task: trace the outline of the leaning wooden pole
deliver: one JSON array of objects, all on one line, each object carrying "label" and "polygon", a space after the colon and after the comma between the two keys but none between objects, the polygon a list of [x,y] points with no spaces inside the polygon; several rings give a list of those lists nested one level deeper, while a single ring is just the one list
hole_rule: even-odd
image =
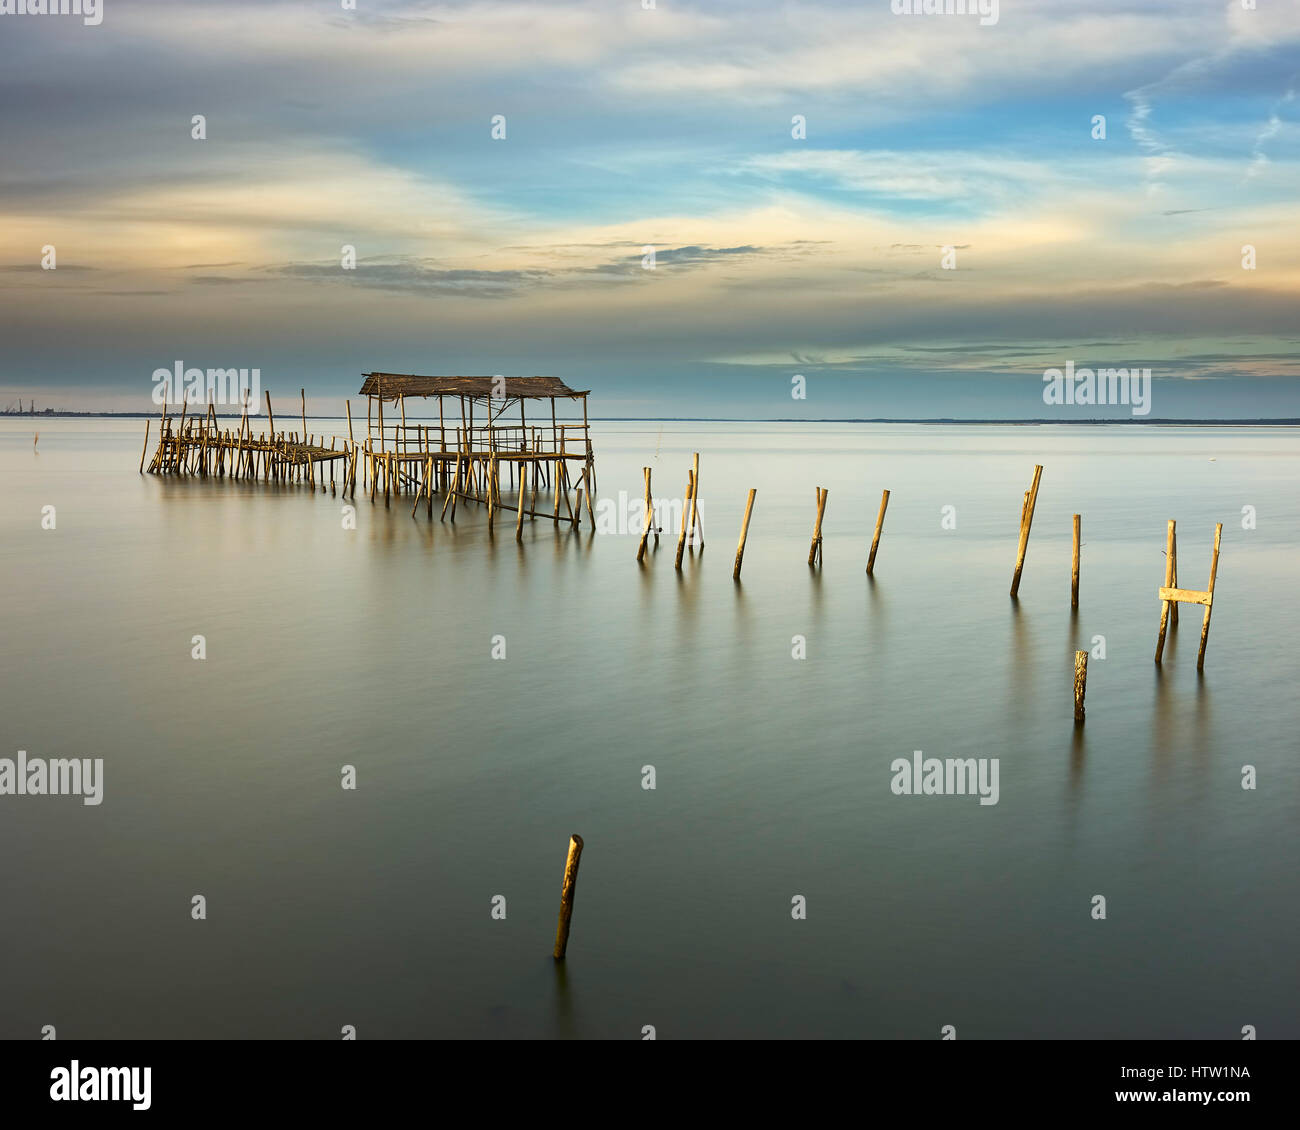
[{"label": "leaning wooden pole", "polygon": [[646,514],[637,554],[638,563],[642,562],[646,553],[648,540],[654,519],[653,505],[651,493],[651,468],[645,467],[643,472],[645,487],[645,500]]},{"label": "leaning wooden pole", "polygon": [[757,490],[752,488],[749,491],[733,571],[733,580],[740,581],[742,565],[748,530]]},{"label": "leaning wooden pole", "polygon": [[[1167,524],[1167,538],[1165,584],[1164,588],[1169,589],[1173,588],[1174,565],[1175,521],[1171,519]],[[1161,663],[1172,602],[1166,598],[1162,603],[1162,609],[1155,658],[1155,662]]]},{"label": "leaning wooden pole", "polygon": [[872,574],[877,553],[890,494],[889,490],[883,490],[881,502],[875,526],[866,569],[867,574]]},{"label": "leaning wooden pole", "polygon": [[686,542],[688,513],[691,509],[694,492],[694,470],[688,473],[688,482],[686,494],[683,504],[681,527],[675,558],[675,569],[680,571]]},{"label": "leaning wooden pole", "polygon": [[526,502],[526,476],[525,472],[526,464],[521,464],[519,478],[518,510],[516,522],[515,537],[517,542],[522,542],[522,527]]},{"label": "leaning wooden pole", "polygon": [[[693,543],[695,539],[695,533],[698,520],[699,473],[699,454],[694,452],[692,472],[692,484],[690,506],[691,511],[688,529],[688,541]],[[702,528],[700,533],[701,548],[703,545]]]},{"label": "leaning wooden pole", "polygon": [[1077,650],[1075,654],[1074,703],[1074,718],[1076,722],[1083,722],[1085,714],[1085,700],[1087,673],[1087,665],[1089,652],[1085,650]]},{"label": "leaning wooden pole", "polygon": [[[1171,587],[1178,587],[1177,550],[1176,531],[1167,548],[1168,557],[1171,563],[1168,573],[1169,578],[1168,583]],[[1177,601],[1173,601],[1170,606],[1170,621],[1172,627],[1177,628],[1179,623],[1179,610]]]},{"label": "leaning wooden pole", "polygon": [[814,566],[822,557],[822,522],[828,496],[828,489],[817,487],[817,507],[815,523],[808,559],[808,566]]},{"label": "leaning wooden pole", "polygon": [[553,957],[557,960],[565,959],[570,930],[576,885],[581,854],[584,847],[582,837],[575,833],[570,838],[563,883],[561,905],[559,913]]},{"label": "leaning wooden pole", "polygon": [[1015,568],[1010,593],[1013,597],[1017,596],[1022,573],[1041,475],[1043,469],[1042,465],[1036,465],[1030,490],[1023,510]]},{"label": "leaning wooden pole", "polygon": [[1220,550],[1222,523],[1216,525],[1209,581],[1206,593],[1207,597],[1198,653],[1197,666],[1198,671],[1203,669],[1212,609],[1213,597],[1215,587]]},{"label": "leaning wooden pole", "polygon": [[1073,514],[1073,523],[1072,565],[1071,584],[1071,608],[1078,608],[1080,564],[1080,552],[1081,518],[1080,514]]},{"label": "leaning wooden pole", "polygon": [[143,474],[144,462],[147,452],[151,423],[151,419],[146,419],[146,434],[140,462],[140,473]]}]

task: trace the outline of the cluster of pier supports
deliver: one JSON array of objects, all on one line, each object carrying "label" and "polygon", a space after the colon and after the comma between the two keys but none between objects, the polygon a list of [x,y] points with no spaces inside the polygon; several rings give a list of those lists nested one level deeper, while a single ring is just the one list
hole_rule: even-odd
[{"label": "cluster of pier supports", "polygon": [[[1209,580],[1206,591],[1179,589],[1177,579],[1175,521],[1168,521],[1165,584],[1157,590],[1162,607],[1155,661],[1161,663],[1168,624],[1177,626],[1179,602],[1205,606],[1197,664],[1198,671],[1203,670],[1220,549],[1222,525],[1216,525]],[[1035,465],[1030,487],[1024,494],[1010,595],[1017,600],[1044,466]],[[674,568],[681,570],[684,547],[698,528],[703,548],[703,531],[698,515],[699,456],[696,452],[690,469]],[[829,491],[817,486],[814,526],[807,565],[817,569],[823,558],[823,524]],[[1072,543],[1070,600],[1072,610],[1079,608],[1081,529],[1081,514],[1072,514]],[[1077,723],[1084,722],[1088,651],[1077,651],[1075,656],[1074,717]],[[651,493],[651,468],[644,468],[646,518],[637,551],[637,563],[643,562],[651,533],[658,539]],[[733,569],[733,579],[739,583],[757,490],[749,489]],[[866,566],[867,575],[873,575],[891,492],[887,488],[882,494]]]},{"label": "cluster of pier supports", "polygon": [[[221,427],[210,399],[204,416],[189,416],[186,402],[178,419],[170,420],[164,404],[158,441],[147,471],[152,474],[176,474],[255,479],[279,482],[302,482],[325,487],[325,469],[328,465],[330,490],[336,489],[336,462],[346,477],[349,450],[332,437],[329,448],[306,430],[305,394],[302,433],[287,430],[277,433],[268,392],[267,397],[268,429],[254,434],[246,403],[237,428]],[[148,421],[139,470],[144,473],[152,421]]]},{"label": "cluster of pier supports", "polygon": [[[139,471],[151,473],[258,479],[265,481],[303,483],[355,498],[358,481],[373,503],[381,493],[386,506],[393,498],[413,495],[412,516],[424,500],[431,519],[435,493],[444,496],[440,517],[455,520],[458,499],[486,506],[490,530],[503,510],[516,513],[516,536],[521,539],[523,518],[540,518],[579,529],[584,506],[594,527],[595,467],[588,442],[576,453],[565,448],[563,425],[555,449],[543,450],[536,444],[506,445],[488,429],[445,429],[402,424],[401,435],[388,450],[382,427],[359,443],[354,437],[350,403],[345,401],[348,439],[318,437],[307,430],[305,389],[302,393],[302,432],[277,430],[270,394],[266,392],[267,429],[254,433],[246,402],[237,427],[221,427],[211,399],[203,416],[189,414],[186,402],[179,416],[169,416],[164,404],[156,449],[148,459],[152,420],[147,422]],[[580,465],[575,485],[568,464],[575,461]],[[431,444],[430,433],[442,433],[438,447]]]}]

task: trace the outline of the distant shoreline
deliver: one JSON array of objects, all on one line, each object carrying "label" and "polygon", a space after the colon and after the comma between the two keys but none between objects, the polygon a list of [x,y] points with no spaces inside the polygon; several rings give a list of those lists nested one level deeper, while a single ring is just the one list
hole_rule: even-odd
[{"label": "distant shoreline", "polygon": [[[1276,427],[1300,427],[1300,418],[1263,418],[1211,420],[1195,418],[1080,418],[1076,419],[1042,418],[1015,419],[995,418],[966,419],[950,418],[867,418],[861,417],[827,418],[665,417],[646,416],[626,417],[607,417],[591,416],[591,422],[653,422],[856,424],[901,424],[943,426],[1112,426],[1240,427],[1245,426]],[[37,414],[0,412],[0,420],[35,420],[64,418],[158,419],[158,412],[115,412],[43,411]],[[308,419],[345,420],[345,415],[308,414]],[[217,419],[240,420],[240,414],[218,414]],[[177,418],[180,413],[168,413],[171,418]],[[260,414],[252,419],[265,419]],[[429,419],[420,417],[407,417],[411,419]]]}]

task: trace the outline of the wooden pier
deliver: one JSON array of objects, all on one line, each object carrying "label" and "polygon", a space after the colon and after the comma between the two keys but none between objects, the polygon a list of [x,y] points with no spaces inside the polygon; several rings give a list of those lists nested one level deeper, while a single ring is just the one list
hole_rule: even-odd
[{"label": "wooden pier", "polygon": [[276,432],[268,394],[268,429],[255,434],[252,429],[253,418],[245,409],[236,428],[222,427],[210,401],[204,416],[188,416],[188,405],[184,406],[179,419],[169,418],[164,407],[158,443],[147,469],[150,474],[175,474],[256,479],[280,482],[300,481],[324,486],[327,466],[330,486],[336,483],[335,463],[346,474],[350,452],[333,437],[327,448],[322,438],[305,432]]},{"label": "wooden pier", "polygon": [[[367,433],[358,450],[372,501],[381,489],[387,502],[390,492],[409,493],[428,499],[431,515],[433,493],[444,494],[443,515],[454,520],[458,499],[486,506],[490,528],[502,510],[579,527],[584,503],[594,527],[595,466],[587,415],[587,391],[574,391],[556,377],[431,376],[367,373],[359,393],[367,397]],[[438,400],[438,423],[407,422],[407,398],[434,399]],[[556,400],[580,400],[583,421],[557,419]],[[527,405],[532,401],[549,402],[549,417],[529,422]]]},{"label": "wooden pier", "polygon": [[[431,519],[434,493],[444,497],[441,515],[454,521],[458,500],[486,506],[489,529],[503,510],[517,513],[517,535],[525,515],[579,527],[584,504],[594,527],[595,466],[587,415],[587,391],[575,391],[555,377],[430,376],[366,373],[360,392],[367,397],[366,433],[360,440],[354,435],[350,401],[347,405],[347,438],[318,436],[307,431],[306,395],[302,390],[302,431],[277,430],[270,392],[266,393],[267,428],[255,433],[246,402],[237,427],[221,425],[210,400],[205,415],[190,415],[187,403],[177,419],[164,408],[149,473],[229,477],[305,483],[355,495],[358,477],[373,503],[381,493],[386,505],[395,496],[414,494],[413,516],[424,498]],[[411,398],[438,400],[438,423],[407,421],[406,401]],[[582,421],[557,418],[556,400],[581,401]],[[529,422],[527,403],[549,401],[549,417]],[[147,427],[141,470],[148,453],[149,431]],[[460,410],[454,418],[447,411],[447,400]],[[503,497],[503,478],[510,492]]]}]

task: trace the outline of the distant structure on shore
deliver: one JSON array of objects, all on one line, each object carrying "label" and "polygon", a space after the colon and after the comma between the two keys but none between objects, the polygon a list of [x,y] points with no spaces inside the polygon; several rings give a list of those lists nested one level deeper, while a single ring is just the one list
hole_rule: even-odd
[{"label": "distant structure on shore", "polygon": [[20,397],[16,409],[11,405],[6,406],[0,414],[6,416],[32,416],[39,415],[52,416],[57,413],[53,408],[47,408],[38,413],[36,409],[34,397],[25,411]]}]

